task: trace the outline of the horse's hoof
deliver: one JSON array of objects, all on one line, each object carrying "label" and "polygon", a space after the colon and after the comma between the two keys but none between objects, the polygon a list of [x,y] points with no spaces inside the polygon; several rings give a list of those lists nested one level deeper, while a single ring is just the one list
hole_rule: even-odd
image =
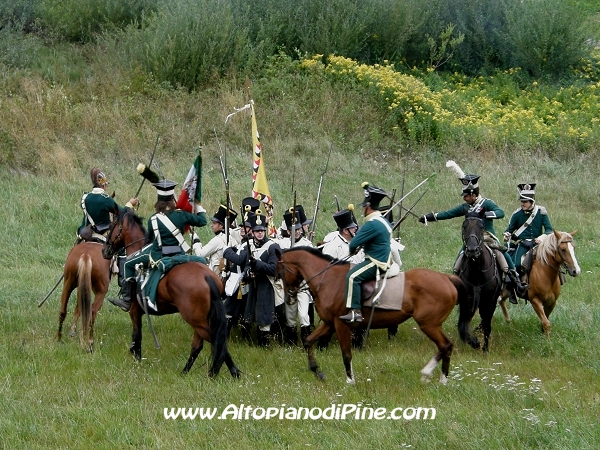
[{"label": "horse's hoof", "polygon": [[233,369],[230,372],[232,376],[232,377],[236,378],[240,378],[242,372],[237,367]]},{"label": "horse's hoof", "polygon": [[431,380],[430,376],[424,375],[424,373],[421,377],[421,382],[426,383],[432,382],[431,381]]},{"label": "horse's hoof", "polygon": [[442,374],[441,373],[439,382],[443,385],[447,385],[448,381],[448,379],[446,375]]},{"label": "horse's hoof", "polygon": [[317,375],[318,379],[322,381],[325,381],[326,380],[326,376],[324,372],[318,372]]},{"label": "horse's hoof", "polygon": [[71,330],[68,335],[71,338],[75,338],[77,336],[76,331],[72,330]]},{"label": "horse's hoof", "polygon": [[347,378],[346,381],[348,385],[355,385],[355,379],[353,378]]}]

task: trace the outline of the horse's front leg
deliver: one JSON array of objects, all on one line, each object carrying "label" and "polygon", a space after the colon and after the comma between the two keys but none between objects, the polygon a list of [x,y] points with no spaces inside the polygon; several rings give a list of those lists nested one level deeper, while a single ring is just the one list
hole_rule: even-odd
[{"label": "horse's front leg", "polygon": [[550,323],[545,313],[543,305],[538,296],[534,296],[530,297],[530,301],[536,313],[540,319],[542,326],[542,330],[548,338],[550,334]]},{"label": "horse's front leg", "polygon": [[351,329],[349,325],[336,318],[335,326],[342,354],[344,364],[346,371],[346,380],[347,384],[355,384],[355,379],[352,366],[351,339]]},{"label": "horse's front leg", "polygon": [[133,325],[132,336],[132,342],[130,346],[130,352],[136,360],[141,361],[142,356],[141,352],[142,336],[142,310],[137,301],[133,301],[129,313]]},{"label": "horse's front leg", "polygon": [[314,356],[314,343],[321,337],[330,333],[331,329],[331,325],[324,323],[326,322],[322,322],[304,341],[304,347],[307,351],[309,366],[310,370],[314,372],[320,380],[325,380],[325,374],[319,370],[318,365]]}]

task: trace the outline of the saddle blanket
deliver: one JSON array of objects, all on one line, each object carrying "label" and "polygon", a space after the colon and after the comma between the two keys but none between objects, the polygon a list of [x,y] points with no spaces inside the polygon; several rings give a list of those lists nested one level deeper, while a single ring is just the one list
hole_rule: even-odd
[{"label": "saddle blanket", "polygon": [[152,269],[149,270],[138,278],[138,286],[141,286],[142,295],[145,297],[148,304],[152,309],[156,310],[156,293],[158,285],[163,276],[168,273],[168,271],[177,265],[189,262],[198,262],[207,265],[207,260],[203,257],[192,255],[177,255],[170,257],[164,257],[155,263]]},{"label": "saddle blanket", "polygon": [[[387,279],[383,287],[383,279],[380,280],[380,286],[369,299],[363,302],[363,306],[372,307],[389,310],[401,310],[403,302],[405,282],[405,272],[401,272],[397,275]],[[384,288],[375,305],[373,305],[372,301],[378,294],[382,287]]]}]

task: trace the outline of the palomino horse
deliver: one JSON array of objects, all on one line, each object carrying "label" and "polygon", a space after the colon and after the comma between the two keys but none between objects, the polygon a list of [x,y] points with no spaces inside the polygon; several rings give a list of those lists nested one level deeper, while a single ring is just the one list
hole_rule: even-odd
[{"label": "palomino horse", "polygon": [[[75,336],[77,322],[80,315],[82,319],[82,326],[80,335],[81,345],[89,351],[93,351],[93,335],[94,323],[98,312],[101,308],[110,283],[110,261],[103,258],[102,253],[102,244],[93,242],[83,242],[73,247],[68,254],[64,269],[64,278],[59,317],[59,325],[56,339],[61,340],[63,323],[66,317],[68,301],[73,290],[77,289],[77,303],[74,313],[74,320],[69,335]],[[92,291],[94,295],[94,300],[92,305]],[[85,342],[86,336],[89,340]]]},{"label": "palomino horse", "polygon": [[[174,267],[159,281],[156,297],[156,312],[149,308],[149,313],[159,316],[179,312],[181,316],[194,330],[190,355],[182,372],[187,373],[191,368],[203,347],[204,339],[212,344],[212,362],[209,372],[210,377],[216,376],[225,362],[232,376],[239,377],[240,371],[235,365],[229,352],[227,344],[227,323],[224,306],[221,300],[223,285],[220,279],[207,265],[196,262],[187,262]],[[110,228],[103,252],[104,258],[110,258],[123,247],[128,256],[143,248],[146,232],[139,217],[133,211],[129,210],[117,215]],[[141,360],[142,324],[143,308],[134,300],[129,312],[133,326],[131,352],[137,360]]]},{"label": "palomino horse", "polygon": [[[308,354],[309,368],[322,380],[325,376],[319,369],[313,353],[313,345],[322,336],[337,332],[346,372],[346,380],[350,385],[355,382],[351,361],[351,326],[338,318],[346,312],[345,300],[345,277],[349,270],[351,264],[333,259],[317,250],[307,247],[299,247],[286,250],[279,255],[278,275],[283,281],[286,300],[297,292],[302,280],[306,280],[315,302],[315,306],[322,323],[305,339],[304,344]],[[442,331],[442,325],[456,304],[460,304],[460,315],[463,321],[470,317],[465,286],[457,276],[445,274],[422,268],[405,271],[405,283],[401,310],[374,309],[371,328],[385,328],[402,323],[412,316],[424,334],[436,344],[438,351],[421,371],[423,381],[430,379],[437,364],[442,361],[440,382],[446,384],[453,344]],[[370,318],[372,308],[363,306],[363,315]]]},{"label": "palomino horse", "polygon": [[[467,215],[462,226],[462,237],[464,248],[463,260],[459,272],[459,276],[466,286],[470,302],[474,305],[474,309],[479,308],[479,314],[481,318],[481,323],[478,328],[482,330],[484,338],[483,350],[486,354],[489,349],[489,339],[491,332],[491,323],[501,289],[502,283],[500,272],[493,251],[484,243],[484,225],[482,219],[477,216]],[[462,331],[465,335],[466,340],[474,348],[480,348],[479,340],[470,333],[470,319]]]},{"label": "palomino horse", "polygon": [[[561,291],[561,284],[559,274],[562,265],[571,276],[575,277],[580,274],[581,270],[575,255],[575,246],[573,240],[576,231],[569,233],[555,230],[552,234],[544,235],[537,249],[537,253],[529,274],[529,281],[528,298],[542,323],[542,330],[548,337],[550,332],[550,323],[548,318],[555,306]],[[511,321],[505,304],[506,298],[504,294],[500,302],[505,319]]]}]

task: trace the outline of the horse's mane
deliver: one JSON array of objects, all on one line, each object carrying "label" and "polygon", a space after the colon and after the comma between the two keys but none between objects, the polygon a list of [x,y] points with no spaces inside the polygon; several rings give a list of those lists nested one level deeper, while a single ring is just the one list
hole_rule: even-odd
[{"label": "horse's mane", "polygon": [[128,219],[128,223],[129,229],[133,228],[134,224],[140,227],[146,237],[146,241],[148,238],[148,234],[146,229],[143,223],[143,219],[135,213],[134,209],[129,209],[124,213],[119,216],[119,220],[123,223],[126,217]]},{"label": "horse's mane", "polygon": [[550,265],[548,258],[551,255],[557,250],[559,244],[564,241],[568,239],[572,239],[571,234],[566,232],[559,232],[561,236],[560,240],[558,240],[555,234],[551,233],[542,238],[541,242],[538,246],[538,250],[537,252],[536,259],[541,261],[548,265]]},{"label": "horse's mane", "polygon": [[322,253],[322,251],[318,248],[311,247],[307,246],[300,246],[292,248],[283,250],[283,253],[298,251],[303,250],[308,252],[315,256],[319,257],[329,262],[333,262],[338,265],[349,264],[349,261],[345,260],[341,260]]}]

